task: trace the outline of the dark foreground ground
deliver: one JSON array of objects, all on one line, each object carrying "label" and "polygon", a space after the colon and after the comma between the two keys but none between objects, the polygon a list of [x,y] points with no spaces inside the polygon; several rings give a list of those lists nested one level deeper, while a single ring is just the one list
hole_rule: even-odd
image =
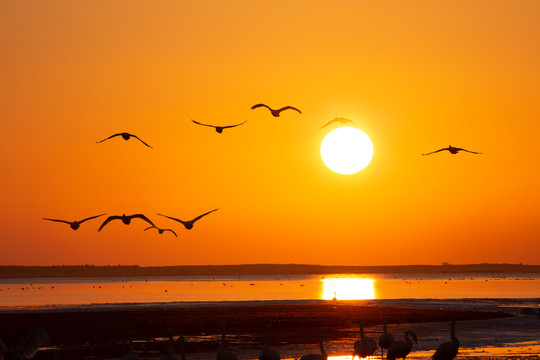
[{"label": "dark foreground ground", "polygon": [[[7,346],[18,345],[31,328],[43,328],[51,334],[52,339],[49,346],[65,349],[62,359],[119,359],[128,352],[128,341],[132,332],[137,353],[144,358],[157,358],[166,351],[169,328],[175,336],[182,335],[186,337],[185,352],[191,354],[217,351],[221,333],[218,323],[224,322],[227,329],[227,346],[229,350],[261,349],[266,325],[272,323],[271,346],[285,346],[291,344],[316,344],[320,328],[326,327],[330,330],[325,337],[325,342],[342,341],[358,335],[358,323],[364,320],[370,327],[382,324],[387,317],[393,318],[392,323],[419,323],[448,321],[454,316],[459,320],[479,320],[513,316],[502,312],[488,312],[410,308],[390,306],[375,306],[330,302],[306,304],[292,302],[283,304],[264,304],[250,305],[219,303],[194,306],[161,306],[157,304],[149,306],[114,306],[102,309],[94,308],[87,310],[65,310],[59,311],[47,310],[8,312],[0,312],[0,337]],[[38,352],[34,359],[53,359],[56,351],[48,350]],[[378,338],[378,333],[370,336]],[[181,351],[175,347],[176,354]]]}]

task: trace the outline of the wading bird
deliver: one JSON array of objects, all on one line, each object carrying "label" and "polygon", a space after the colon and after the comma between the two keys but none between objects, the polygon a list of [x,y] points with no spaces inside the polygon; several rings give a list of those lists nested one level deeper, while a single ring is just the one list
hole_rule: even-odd
[{"label": "wading bird", "polygon": [[394,338],[393,335],[387,332],[387,323],[392,319],[388,318],[387,317],[384,321],[383,328],[383,334],[381,334],[378,341],[378,345],[380,346],[381,350],[381,355],[384,360],[384,349],[388,349],[390,345],[394,342]]},{"label": "wading bird", "polygon": [[344,125],[348,123],[351,123],[356,126],[356,124],[351,120],[341,117],[337,117],[332,120],[331,120],[324,125],[319,129],[321,129],[329,125],[334,123],[339,122]]},{"label": "wading bird", "polygon": [[327,360],[328,356],[324,348],[323,340],[323,336],[328,330],[327,328],[323,328],[320,332],[319,337],[319,346],[321,354],[311,354],[303,355],[300,360]]},{"label": "wading bird", "polygon": [[280,355],[274,350],[269,347],[269,335],[271,327],[271,323],[268,323],[266,327],[265,337],[264,344],[261,354],[259,356],[259,360],[280,360]]},{"label": "wading bird", "polygon": [[264,104],[256,104],[251,107],[251,109],[255,109],[259,107],[265,107],[270,110],[271,114],[275,117],[279,117],[281,112],[288,109],[294,110],[300,113],[301,114],[302,112],[298,109],[294,107],[290,106],[286,106],[279,109],[273,109],[268,106]]},{"label": "wading bird", "polygon": [[223,322],[219,322],[219,326],[221,327],[222,332],[220,344],[219,346],[217,355],[216,360],[238,360],[238,358],[236,354],[232,352],[225,349],[225,326]]},{"label": "wading bird", "polygon": [[20,345],[13,349],[8,349],[0,339],[0,359],[4,359],[8,360],[13,359],[19,360],[20,359],[30,359],[34,357],[38,351],[40,347],[48,345],[51,338],[50,334],[46,331],[42,329],[38,328],[32,328],[29,332],[24,339]]},{"label": "wading bird", "polygon": [[455,326],[456,320],[457,319],[453,318],[451,324],[451,331],[450,335],[452,341],[443,343],[438,346],[436,351],[432,357],[433,360],[449,360],[454,359],[458,352],[460,344],[458,340],[455,335]]},{"label": "wading bird", "polygon": [[168,349],[167,354],[162,357],[161,360],[178,360],[176,356],[174,354],[174,345],[173,334],[171,329],[169,329],[169,334]]},{"label": "wading bird", "polygon": [[131,136],[137,139],[142,143],[148,147],[152,148],[153,147],[149,145],[138,137],[138,136],[125,132],[122,133],[118,133],[110,136],[100,141],[95,142],[98,143],[100,143],[104,141],[112,138],[118,136],[123,136],[121,137],[125,140],[129,140]]},{"label": "wading bird", "polygon": [[358,355],[361,359],[368,356],[372,356],[378,347],[376,342],[373,338],[365,336],[363,328],[366,326],[366,322],[360,322],[360,339],[355,341],[354,345],[353,358]]},{"label": "wading bird", "polygon": [[149,223],[150,225],[155,226],[152,221],[150,221],[147,217],[142,214],[136,214],[127,216],[124,214],[121,216],[109,216],[101,225],[97,231],[101,231],[110,221],[117,220],[121,220],[125,225],[129,225],[130,224],[132,219],[137,218],[141,219]]},{"label": "wading bird", "polygon": [[132,339],[135,333],[135,331],[132,331],[130,335],[129,344],[129,353],[123,356],[122,359],[123,360],[142,360],[142,359],[135,351],[133,343],[133,339]]},{"label": "wading bird", "polygon": [[241,123],[233,125],[219,126],[214,125],[206,124],[201,123],[194,120],[190,120],[196,124],[203,126],[211,127],[215,128],[216,132],[218,133],[222,133],[224,129],[229,128],[236,127],[246,123],[247,121],[247,120]]},{"label": "wading bird", "polygon": [[164,231],[168,231],[172,232],[177,238],[177,234],[171,229],[165,229],[159,228],[155,226],[151,226],[144,229],[145,232],[146,230],[154,228],[157,229],[159,234],[163,234]]},{"label": "wading bird", "polygon": [[200,215],[193,219],[188,221],[181,220],[176,218],[161,214],[158,213],[158,215],[163,216],[172,220],[179,222],[183,224],[185,228],[189,230],[193,228],[195,222],[202,218],[203,217],[219,209],[217,209],[217,208]]},{"label": "wading bird", "polygon": [[423,156],[433,154],[438,152],[447,150],[448,151],[452,154],[456,155],[459,151],[463,151],[475,154],[481,154],[483,153],[471,151],[461,148],[454,147],[450,145],[450,146],[446,148],[442,148],[438,150],[424,154],[422,154]]},{"label": "wading bird", "polygon": [[[404,333],[405,341],[394,341],[388,349],[387,354],[387,360],[393,360],[397,358],[405,359],[405,357],[410,353],[413,343],[413,339],[416,344],[417,342],[417,336],[413,331],[409,330]],[[410,334],[411,338],[408,338]]]},{"label": "wading bird", "polygon": [[83,222],[99,217],[104,215],[106,214],[99,214],[101,215],[92,216],[79,221],[68,221],[59,219],[43,218],[45,220],[65,223],[70,225],[70,226],[73,230],[77,230]]}]

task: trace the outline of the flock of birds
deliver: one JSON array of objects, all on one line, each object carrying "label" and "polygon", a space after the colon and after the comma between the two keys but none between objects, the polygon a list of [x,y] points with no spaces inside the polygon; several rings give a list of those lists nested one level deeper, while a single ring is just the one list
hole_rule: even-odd
[{"label": "flock of birds", "polygon": [[[375,356],[376,350],[381,347],[381,358],[384,359],[384,350],[387,350],[386,359],[390,360],[399,359],[405,359],[412,349],[413,343],[417,343],[417,335],[411,330],[407,330],[404,335],[404,340],[394,340],[394,336],[387,331],[387,322],[391,319],[386,319],[384,323],[383,332],[377,341],[373,338],[366,336],[363,329],[366,325],[363,321],[360,325],[360,338],[354,342],[352,357],[365,358]],[[0,360],[15,360],[32,359],[40,347],[48,345],[51,337],[44,329],[32,329],[20,345],[12,349],[8,349],[0,339]],[[451,360],[457,355],[460,344],[455,335],[455,328],[456,318],[451,321],[450,341],[440,344],[432,356],[432,360]],[[216,360],[238,360],[237,354],[226,349],[226,333],[224,323],[220,322],[221,338],[217,353]],[[280,354],[269,346],[271,324],[267,324],[263,348],[259,356],[259,360],[280,360]],[[323,336],[328,332],[328,328],[322,328],[319,335],[319,342],[320,354],[313,353],[301,356],[300,360],[328,360],[328,355],[324,348]],[[179,360],[176,356],[172,330],[169,330],[169,339],[167,352],[160,360]],[[135,351],[132,338],[135,332],[132,332],[129,341],[129,352],[120,359],[122,360],[143,360]],[[186,360],[184,348],[184,336],[179,336],[179,344],[181,360]],[[56,358],[60,358],[63,351],[58,351]]]}]

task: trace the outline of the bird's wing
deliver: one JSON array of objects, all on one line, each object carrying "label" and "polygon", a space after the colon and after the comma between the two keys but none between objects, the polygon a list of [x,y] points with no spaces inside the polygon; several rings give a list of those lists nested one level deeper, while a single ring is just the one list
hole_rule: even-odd
[{"label": "bird's wing", "polygon": [[190,120],[193,122],[199,125],[211,127],[217,127],[213,125],[205,124],[201,123],[194,120]]},{"label": "bird's wing", "polygon": [[290,109],[294,110],[300,113],[301,114],[302,112],[298,109],[294,107],[290,106],[286,106],[284,107],[279,109],[278,111],[280,112],[285,110]]},{"label": "bird's wing", "polygon": [[184,224],[185,224],[185,221],[172,217],[165,215],[157,213],[159,215],[170,219],[181,223]]},{"label": "bird's wing", "polygon": [[146,217],[145,215],[141,214],[135,214],[130,216],[131,219],[135,218],[139,218],[149,223],[150,225],[155,226],[153,222]]},{"label": "bird's wing", "polygon": [[144,229],[144,231],[145,231],[149,229],[156,228],[157,230],[157,227],[155,226],[151,226]]},{"label": "bird's wing", "polygon": [[444,148],[431,152],[424,154],[422,154],[423,156],[435,153],[446,150],[450,150],[447,148]]},{"label": "bird's wing", "polygon": [[202,214],[195,218],[190,221],[193,222],[194,222],[211,213],[219,209],[216,209],[218,208],[214,209],[203,214]]},{"label": "bird's wing", "polygon": [[118,136],[122,135],[122,133],[118,133],[113,135],[112,135],[100,141],[95,142],[98,143],[100,143],[104,141],[112,138]]},{"label": "bird's wing", "polygon": [[251,108],[251,109],[255,109],[259,107],[265,107],[271,110],[272,109],[268,106],[264,104],[260,103],[260,104],[253,105]]},{"label": "bird's wing", "polygon": [[325,125],[324,125],[319,129],[321,129],[339,120],[336,119],[338,118],[328,121]]},{"label": "bird's wing", "polygon": [[98,229],[98,231],[101,231],[104,227],[107,224],[111,221],[113,220],[122,219],[122,217],[120,216],[109,216],[101,225]]},{"label": "bird's wing", "polygon": [[230,128],[234,127],[239,126],[247,122],[247,120],[243,122],[238,124],[232,125],[222,126],[222,128]]},{"label": "bird's wing", "polygon": [[481,154],[483,153],[471,151],[461,148],[457,148],[457,150],[465,151],[470,153],[477,154]]},{"label": "bird's wing", "polygon": [[71,224],[71,222],[65,220],[57,219],[44,218],[42,219],[56,222],[60,222],[64,223]]},{"label": "bird's wing", "polygon": [[164,229],[164,231],[169,231],[172,232],[177,238],[177,236],[176,232],[171,229]]},{"label": "bird's wing", "polygon": [[137,136],[132,134],[129,134],[139,140],[141,142],[148,147],[152,148],[153,147],[149,145],[142,140]]},{"label": "bird's wing", "polygon": [[88,220],[90,220],[104,215],[106,214],[99,214],[101,215],[92,216],[79,221],[79,223],[82,223]]}]

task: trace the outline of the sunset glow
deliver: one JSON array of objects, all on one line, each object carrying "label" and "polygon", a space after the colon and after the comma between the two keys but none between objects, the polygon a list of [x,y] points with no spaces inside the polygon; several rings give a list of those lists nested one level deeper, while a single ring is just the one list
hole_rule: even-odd
[{"label": "sunset glow", "polygon": [[325,165],[331,170],[341,174],[348,175],[356,173],[362,170],[371,162],[373,155],[373,145],[369,137],[362,131],[356,128],[345,126],[334,130],[325,136],[321,144],[320,150],[322,159]]},{"label": "sunset glow", "polygon": [[337,300],[352,300],[373,299],[375,298],[374,285],[374,279],[348,278],[323,278],[323,300],[331,300],[335,298]]}]

